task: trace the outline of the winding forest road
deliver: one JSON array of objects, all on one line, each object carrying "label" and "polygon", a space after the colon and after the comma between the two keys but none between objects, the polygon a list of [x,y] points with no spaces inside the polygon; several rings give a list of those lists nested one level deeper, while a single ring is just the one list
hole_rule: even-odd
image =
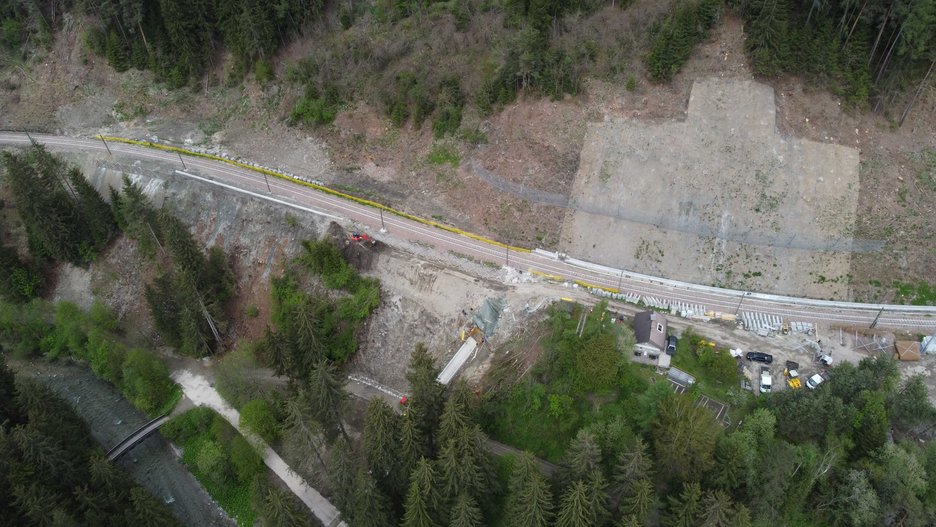
[{"label": "winding forest road", "polygon": [[[175,173],[227,188],[233,191],[280,203],[311,213],[358,224],[375,231],[384,226],[389,232],[381,236],[387,239],[396,238],[431,246],[440,253],[454,251],[477,259],[545,275],[556,280],[573,282],[661,300],[667,303],[679,303],[719,312],[780,317],[788,321],[821,322],[854,326],[875,326],[929,333],[936,330],[936,307],[870,304],[817,300],[718,288],[645,275],[566,258],[543,251],[512,250],[492,241],[450,232],[409,218],[381,212],[376,208],[317,190],[287,177],[269,177],[258,171],[234,165],[224,161],[186,155],[184,165],[178,153],[111,141],[104,143],[102,139],[31,134],[32,139],[55,151],[83,151],[177,164],[179,168]],[[0,145],[25,146],[30,140],[25,133],[1,132]]]}]

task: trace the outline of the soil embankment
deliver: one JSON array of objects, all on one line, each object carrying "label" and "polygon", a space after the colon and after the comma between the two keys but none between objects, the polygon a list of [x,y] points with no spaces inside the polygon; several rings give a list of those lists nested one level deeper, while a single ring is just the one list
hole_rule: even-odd
[{"label": "soil embankment", "polygon": [[[33,363],[10,360],[9,365],[20,375],[42,381],[68,402],[88,425],[92,435],[105,450],[115,445],[149,420],[140,413],[109,384],[95,377],[86,367],[74,364],[37,362]],[[183,465],[170,444],[157,432],[136,446],[119,460],[118,464],[155,497],[163,501],[183,524],[193,526],[230,526],[235,524],[212,499],[194,477]]]}]

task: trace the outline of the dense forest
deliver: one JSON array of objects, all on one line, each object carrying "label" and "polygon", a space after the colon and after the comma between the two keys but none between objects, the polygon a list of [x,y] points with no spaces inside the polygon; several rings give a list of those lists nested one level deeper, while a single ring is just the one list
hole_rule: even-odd
[{"label": "dense forest", "polygon": [[[736,394],[730,427],[716,421],[710,410],[696,402],[699,390],[678,394],[649,368],[626,360],[631,339],[601,306],[588,313],[583,331],[578,323],[582,307],[553,310],[545,329],[544,354],[531,372],[521,377],[504,368],[505,358],[490,372],[480,395],[462,381],[447,390],[435,380],[439,370],[424,347],[417,345],[408,368],[409,398],[401,413],[382,399],[373,399],[366,408],[361,438],[352,439],[343,433],[341,415],[305,416],[288,408],[328,400],[327,408],[344,409],[343,383],[326,362],[316,367],[315,379],[292,376],[291,389],[279,399],[286,410],[268,409],[271,416],[284,411],[282,425],[272,416],[267,425],[313,432],[299,448],[315,466],[327,467],[333,500],[353,526],[549,526],[576,527],[649,525],[742,527],[756,525],[932,525],[936,518],[936,446],[918,440],[916,433],[936,423],[936,413],[919,376],[901,381],[894,362],[888,357],[864,359],[859,365],[843,364],[832,369],[829,380],[816,390],[788,391],[758,398]],[[492,456],[484,429],[505,442],[533,450],[531,454]],[[550,457],[559,464],[557,472],[546,471],[532,454]],[[715,358],[702,360],[715,377],[726,373]],[[678,353],[697,354],[685,346]]]},{"label": "dense forest", "polygon": [[66,403],[45,386],[25,379],[15,379],[0,355],[0,474],[0,525],[147,525],[172,526],[178,524],[164,505],[133,482],[127,474],[106,459],[84,424]]},{"label": "dense forest", "polygon": [[[271,80],[276,69],[286,69],[288,80],[306,88],[292,111],[292,123],[329,123],[343,104],[361,98],[380,105],[397,126],[410,121],[417,127],[430,118],[437,137],[458,131],[464,105],[472,102],[483,116],[527,93],[557,98],[580,91],[587,76],[625,81],[630,90],[636,83],[635,75],[620,76],[633,54],[642,55],[648,79],[665,83],[682,68],[697,44],[706,40],[726,8],[744,19],[746,44],[756,74],[769,77],[784,73],[805,74],[855,106],[889,110],[902,123],[932,78],[936,57],[936,4],[933,0],[728,0],[677,0],[661,15],[644,16],[635,34],[624,39],[595,21],[613,10],[646,9],[637,1],[488,0],[323,2],[319,0],[278,0],[270,4],[256,0],[210,1],[79,0],[70,1],[3,0],[0,4],[0,46],[20,53],[31,45],[47,47],[66,14],[81,12],[91,20],[84,34],[85,45],[120,71],[130,68],[150,70],[172,87],[201,83],[211,69],[223,64],[228,83],[237,83],[250,71],[262,85]],[[455,31],[448,38],[453,52],[474,55],[478,60],[419,61],[433,56],[434,27],[452,22]],[[298,62],[277,68],[278,50],[299,38],[316,38],[317,46]],[[480,35],[492,41],[484,49],[471,42]],[[386,40],[392,34],[412,41]]]},{"label": "dense forest", "polygon": [[[154,208],[140,188],[125,178],[121,191],[111,190],[109,205],[86,179],[77,167],[70,166],[38,144],[34,143],[22,153],[3,152],[0,162],[4,182],[12,196],[15,213],[26,235],[28,258],[24,258],[14,246],[0,246],[0,297],[9,301],[23,302],[40,295],[43,271],[60,261],[83,266],[90,264],[109,243],[118,229],[137,242],[140,251],[160,269],[156,278],[146,286],[146,299],[157,328],[165,341],[186,355],[201,356],[215,352],[222,342],[226,326],[225,304],[233,295],[234,282],[226,256],[220,247],[212,247],[205,251],[197,244],[188,228],[168,211]],[[14,225],[5,225],[9,232]]]}]

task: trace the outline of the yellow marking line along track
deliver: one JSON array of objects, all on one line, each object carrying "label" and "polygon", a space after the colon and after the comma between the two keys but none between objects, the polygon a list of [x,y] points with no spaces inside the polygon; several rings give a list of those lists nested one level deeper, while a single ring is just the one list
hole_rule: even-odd
[{"label": "yellow marking line along track", "polygon": [[[630,293],[668,299],[691,304],[700,304],[717,311],[735,312],[742,292],[717,289],[625,272],[581,267],[533,253],[528,249],[508,245],[452,227],[396,210],[384,205],[258,167],[212,155],[193,152],[180,148],[120,138],[110,138],[110,149],[117,153],[172,163],[178,160],[171,153],[186,155],[186,165],[202,169],[211,183],[216,175],[240,187],[250,187],[252,195],[265,199],[272,197],[259,174],[273,176],[269,180],[270,190],[276,195],[303,203],[318,205],[373,227],[380,226],[380,210],[388,212],[385,219],[386,226],[401,233],[409,233],[410,241],[426,241],[440,244],[439,250],[455,249],[502,265],[509,256],[511,266],[543,275],[550,279],[575,282],[581,287],[596,287],[608,291],[622,290]],[[877,315],[878,305],[818,301],[788,297],[755,294],[744,299],[744,310],[776,315],[796,320],[868,325]],[[888,310],[880,318],[878,325],[929,330],[936,328],[936,308],[885,306]],[[101,140],[42,135],[40,139],[49,145],[86,150],[105,151]],[[21,134],[0,132],[0,142],[11,144],[24,144],[29,141]]]},{"label": "yellow marking line along track", "polygon": [[210,159],[285,180],[351,201],[374,208],[430,226],[477,240],[487,244],[497,246],[514,251],[530,253],[530,249],[512,246],[478,235],[459,229],[400,211],[379,203],[361,198],[335,190],[325,186],[305,181],[270,170],[214,155],[196,152],[177,147],[111,136],[97,136],[101,139],[180,153],[195,157]]}]

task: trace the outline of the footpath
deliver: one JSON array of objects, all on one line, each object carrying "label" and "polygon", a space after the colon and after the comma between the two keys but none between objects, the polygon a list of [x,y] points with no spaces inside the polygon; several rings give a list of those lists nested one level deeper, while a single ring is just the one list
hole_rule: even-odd
[{"label": "footpath", "polygon": [[260,449],[264,462],[313,513],[327,527],[348,527],[341,519],[339,511],[323,496],[318,491],[307,484],[300,476],[293,472],[283,459],[262,439],[240,426],[240,413],[225,401],[204,376],[198,375],[185,370],[174,371],[172,377],[181,387],[186,397],[197,406],[205,406],[214,410],[238,430],[252,443]]}]

